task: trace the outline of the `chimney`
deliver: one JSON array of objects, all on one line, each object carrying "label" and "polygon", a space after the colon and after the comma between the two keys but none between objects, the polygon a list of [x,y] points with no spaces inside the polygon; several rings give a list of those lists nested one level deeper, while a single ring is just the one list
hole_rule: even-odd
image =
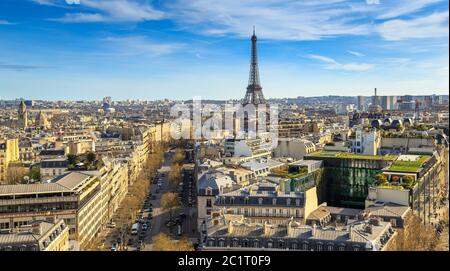
[{"label": "chimney", "polygon": [[348,229],[349,240],[350,239],[351,240],[353,236],[353,225],[350,225]]},{"label": "chimney", "polygon": [[312,231],[311,232],[313,237],[317,236],[316,235],[317,227],[316,222],[313,222],[312,229]]},{"label": "chimney", "polygon": [[32,226],[32,233],[38,235],[42,235],[42,228],[40,223],[34,223]]},{"label": "chimney", "polygon": [[370,225],[379,226],[380,224],[380,219],[378,218],[371,218],[369,219]]},{"label": "chimney", "polygon": [[269,234],[270,236],[271,230],[274,227],[271,225],[266,221],[265,220],[264,227],[264,235],[268,236]]},{"label": "chimney", "polygon": [[231,236],[234,232],[234,226],[235,228],[234,223],[234,221],[229,221],[228,226],[228,232]]},{"label": "chimney", "polygon": [[293,218],[292,216],[289,220],[287,228],[287,232],[289,236],[292,231],[293,226],[294,228],[295,222],[293,220]]},{"label": "chimney", "polygon": [[372,234],[373,232],[373,225],[369,223],[366,227],[365,229],[367,233]]}]

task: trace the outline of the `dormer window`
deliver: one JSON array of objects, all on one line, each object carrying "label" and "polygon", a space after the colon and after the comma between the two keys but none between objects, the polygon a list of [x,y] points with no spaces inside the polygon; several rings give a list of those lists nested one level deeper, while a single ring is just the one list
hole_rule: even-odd
[{"label": "dormer window", "polygon": [[212,194],[212,188],[211,187],[207,187],[205,190],[205,194],[211,196]]},{"label": "dormer window", "polygon": [[258,202],[261,206],[263,202],[263,198],[259,198],[258,201]]},{"label": "dormer window", "polygon": [[288,198],[286,201],[286,204],[289,206],[291,203],[291,199]]},{"label": "dormer window", "polygon": [[234,204],[235,199],[233,198],[235,197],[231,197],[230,199],[230,203],[233,204]]},{"label": "dormer window", "polygon": [[277,201],[275,197],[274,199],[272,199],[273,206],[274,205],[276,205],[276,201]]},{"label": "dormer window", "polygon": [[244,200],[244,204],[249,204],[249,199],[247,196]]},{"label": "dormer window", "polygon": [[300,199],[296,199],[296,205],[299,206],[300,204]]}]

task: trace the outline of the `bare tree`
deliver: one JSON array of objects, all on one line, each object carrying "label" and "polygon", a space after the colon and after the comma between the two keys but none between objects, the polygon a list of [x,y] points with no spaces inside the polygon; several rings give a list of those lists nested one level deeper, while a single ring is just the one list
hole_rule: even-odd
[{"label": "bare tree", "polygon": [[160,201],[161,202],[161,206],[163,209],[164,210],[169,210],[170,218],[171,220],[172,218],[174,209],[180,205],[178,198],[178,193],[168,192],[164,194],[163,194]]},{"label": "bare tree", "polygon": [[183,239],[179,241],[172,240],[169,236],[163,233],[160,233],[153,238],[153,250],[158,251],[194,251],[193,246],[191,242],[187,239]]},{"label": "bare tree", "polygon": [[15,184],[22,183],[22,180],[23,182],[25,176],[27,176],[29,172],[28,168],[24,167],[16,166],[9,166],[7,170],[7,176],[8,184]]},{"label": "bare tree", "polygon": [[173,164],[171,167],[171,169],[168,176],[168,181],[173,191],[175,191],[179,184],[181,180],[181,166],[178,164]]},{"label": "bare tree", "polygon": [[399,251],[429,251],[434,249],[437,243],[437,236],[436,232],[432,226],[428,224],[423,224],[420,218],[414,215],[411,215],[406,219],[404,229],[398,231],[397,235],[393,241],[392,246],[388,249]]}]

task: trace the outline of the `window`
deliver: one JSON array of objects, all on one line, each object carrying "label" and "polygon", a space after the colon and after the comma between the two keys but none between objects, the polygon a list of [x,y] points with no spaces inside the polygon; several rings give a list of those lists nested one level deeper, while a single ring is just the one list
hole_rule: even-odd
[{"label": "window", "polygon": [[320,243],[318,243],[316,247],[317,247],[317,251],[322,251],[323,249],[323,245]]},{"label": "window", "polygon": [[358,247],[357,245],[353,247],[354,252],[355,251],[359,251],[360,250],[359,245]]},{"label": "window", "polygon": [[232,243],[232,247],[238,247],[238,240],[237,239],[233,239]]},{"label": "window", "polygon": [[277,201],[275,197],[274,199],[272,199],[273,206],[274,205],[276,205],[276,201]]},{"label": "window", "polygon": [[333,244],[328,244],[327,249],[328,247],[328,251],[333,251]]},{"label": "window", "polygon": [[298,244],[295,242],[294,241],[291,245],[291,249],[296,250],[298,248]]},{"label": "window", "polygon": [[212,188],[211,187],[207,187],[205,191],[205,194],[208,195],[212,195]]},{"label": "window", "polygon": [[342,243],[339,247],[339,251],[345,251],[345,245],[343,244]]},{"label": "window", "polygon": [[253,243],[253,247],[255,248],[259,248],[259,241],[257,240],[256,239]]},{"label": "window", "polygon": [[258,204],[262,205],[261,204],[263,203],[263,199],[261,198],[258,199]]},{"label": "window", "polygon": [[306,242],[305,241],[302,245],[302,249],[304,250],[308,250],[308,243]]},{"label": "window", "polygon": [[269,248],[273,248],[273,242],[272,241],[268,241],[267,243],[267,247]]},{"label": "window", "polygon": [[225,245],[225,244],[224,240],[220,240],[219,243],[219,247],[224,247]]},{"label": "window", "polygon": [[391,219],[390,221],[393,227],[396,227],[396,219]]},{"label": "window", "polygon": [[287,205],[289,206],[291,202],[291,199],[288,198],[286,202]]},{"label": "window", "polygon": [[206,207],[212,207],[212,203],[211,199],[207,199],[206,202]]}]

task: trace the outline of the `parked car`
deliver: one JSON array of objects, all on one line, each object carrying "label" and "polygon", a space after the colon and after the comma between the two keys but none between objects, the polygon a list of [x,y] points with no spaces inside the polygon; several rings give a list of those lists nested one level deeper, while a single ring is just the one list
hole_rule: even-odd
[{"label": "parked car", "polygon": [[127,245],[129,246],[133,244],[133,239],[129,238],[131,239],[128,239]]},{"label": "parked car", "polygon": [[148,226],[145,222],[142,226],[142,230],[145,231],[148,229]]},{"label": "parked car", "polygon": [[111,251],[117,251],[118,244],[117,243],[113,243],[112,248],[111,246]]},{"label": "parked car", "polygon": [[143,241],[139,241],[138,246],[140,248],[144,248],[145,247],[145,243]]}]

